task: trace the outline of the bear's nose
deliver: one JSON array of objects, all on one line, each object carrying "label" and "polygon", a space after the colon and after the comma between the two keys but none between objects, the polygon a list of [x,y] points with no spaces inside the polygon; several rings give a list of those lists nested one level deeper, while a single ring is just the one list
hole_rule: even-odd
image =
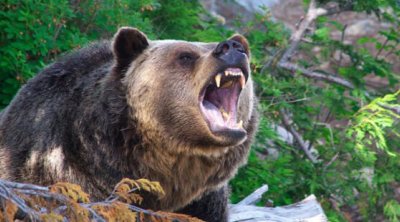
[{"label": "bear's nose", "polygon": [[232,40],[228,40],[226,41],[220,42],[214,50],[212,54],[213,54],[213,56],[221,60],[227,64],[229,66],[233,66],[237,65],[241,63],[245,57],[245,52],[244,48],[242,44],[236,41]]}]

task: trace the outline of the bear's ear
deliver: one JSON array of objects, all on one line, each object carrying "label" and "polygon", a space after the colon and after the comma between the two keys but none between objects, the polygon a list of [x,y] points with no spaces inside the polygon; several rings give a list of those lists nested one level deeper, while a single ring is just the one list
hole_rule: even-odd
[{"label": "bear's ear", "polygon": [[121,70],[125,68],[139,55],[146,49],[149,44],[146,35],[137,29],[129,27],[121,27],[115,35],[113,40],[112,49],[117,63],[116,67]]},{"label": "bear's ear", "polygon": [[248,56],[250,59],[250,51],[249,44],[246,38],[243,36],[239,34],[236,34],[232,36],[229,40],[233,40],[238,42],[242,44],[244,48],[245,52]]}]

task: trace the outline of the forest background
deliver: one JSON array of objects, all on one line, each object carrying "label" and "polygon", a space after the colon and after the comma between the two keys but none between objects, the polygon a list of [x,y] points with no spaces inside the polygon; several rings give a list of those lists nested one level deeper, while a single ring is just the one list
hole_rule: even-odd
[{"label": "forest background", "polygon": [[[145,32],[150,39],[180,39],[194,41],[220,41],[238,32],[246,36],[250,42],[252,53],[251,69],[260,103],[259,108],[261,119],[260,127],[247,164],[231,182],[231,201],[235,203],[263,184],[269,184],[269,190],[260,201],[260,205],[277,206],[295,203],[310,194],[315,194],[322,205],[330,221],[382,221],[400,221],[400,109],[399,70],[395,66],[399,64],[400,48],[400,2],[396,0],[318,0],[303,0],[304,16],[300,17],[295,29],[289,29],[272,17],[268,7],[261,8],[249,16],[238,13],[234,19],[227,21],[224,17],[204,8],[205,1],[185,0],[114,0],[100,1],[80,0],[14,1],[2,0],[0,7],[0,110],[8,104],[21,86],[47,65],[66,52],[82,47],[95,40],[111,38],[120,26],[134,26]],[[372,17],[385,25],[376,36],[361,36],[351,43],[345,41],[348,24],[334,20],[338,15],[347,12],[358,13]],[[381,83],[378,87],[367,83],[375,77]],[[218,4],[231,4],[234,0],[226,0]]]}]

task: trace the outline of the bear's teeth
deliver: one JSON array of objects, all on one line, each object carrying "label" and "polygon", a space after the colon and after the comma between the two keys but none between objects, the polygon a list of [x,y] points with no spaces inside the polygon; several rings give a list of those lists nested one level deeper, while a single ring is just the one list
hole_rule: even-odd
[{"label": "bear's teeth", "polygon": [[246,81],[244,75],[242,75],[241,74],[240,78],[239,82],[240,80],[240,85],[242,89],[245,87]]},{"label": "bear's teeth", "polygon": [[238,129],[239,128],[243,128],[243,122],[241,119],[237,124]]},{"label": "bear's teeth", "polygon": [[218,88],[220,87],[221,77],[222,79],[222,74],[217,74],[215,77],[215,81]]},{"label": "bear's teeth", "polygon": [[225,76],[231,75],[229,76],[239,76],[244,74],[240,71],[225,70],[224,72]]}]

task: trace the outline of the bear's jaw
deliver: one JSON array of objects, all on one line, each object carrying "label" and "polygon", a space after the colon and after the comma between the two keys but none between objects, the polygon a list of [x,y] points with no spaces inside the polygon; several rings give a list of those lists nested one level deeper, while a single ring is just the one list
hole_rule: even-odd
[{"label": "bear's jaw", "polygon": [[246,83],[246,76],[240,68],[228,68],[223,71],[218,73],[212,77],[210,82],[205,86],[200,95],[200,109],[204,118],[208,125],[211,132],[219,136],[230,137],[234,137],[234,140],[243,140],[247,134],[243,128],[243,120],[237,120],[238,101],[240,94]]}]

